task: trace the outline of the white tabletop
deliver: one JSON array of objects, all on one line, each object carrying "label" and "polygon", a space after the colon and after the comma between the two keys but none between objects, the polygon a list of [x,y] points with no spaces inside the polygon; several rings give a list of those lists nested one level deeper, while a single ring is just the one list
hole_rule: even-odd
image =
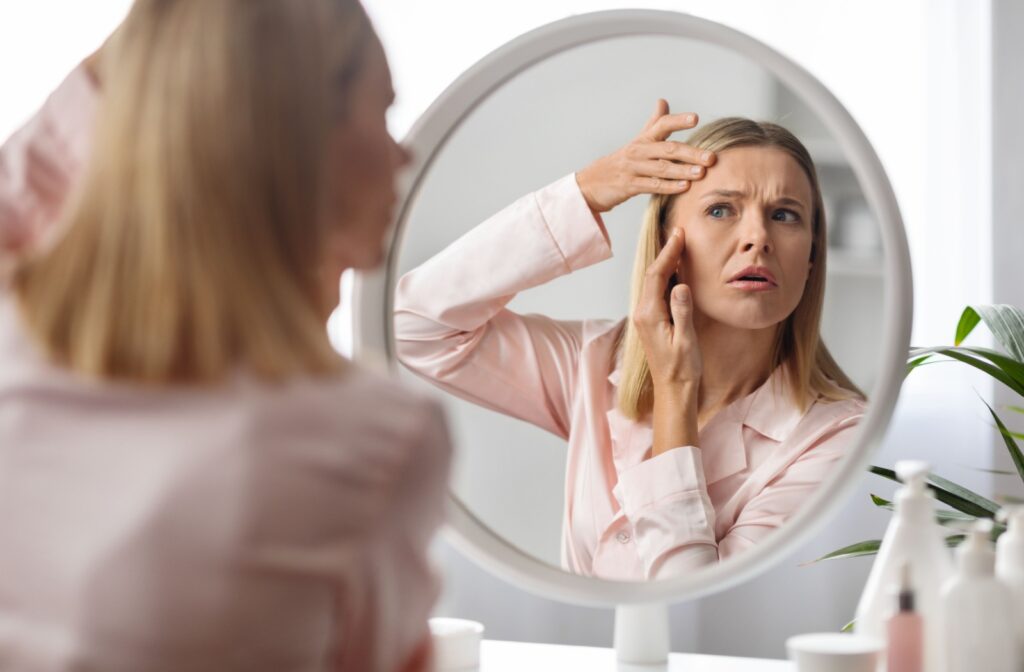
[{"label": "white tabletop", "polygon": [[795,666],[788,661],[687,654],[670,654],[668,664],[659,666],[636,666],[617,663],[614,650],[606,648],[584,647],[484,640],[481,649],[481,664],[477,672],[566,672],[580,670],[591,672],[794,672]]}]

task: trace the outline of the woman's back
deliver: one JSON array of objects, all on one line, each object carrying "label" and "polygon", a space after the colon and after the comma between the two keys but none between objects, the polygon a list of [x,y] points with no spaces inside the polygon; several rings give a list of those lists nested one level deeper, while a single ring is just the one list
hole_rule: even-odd
[{"label": "woman's back", "polygon": [[423,559],[428,539],[440,520],[448,453],[444,426],[438,408],[362,371],[269,385],[240,373],[222,386],[203,391],[92,382],[49,365],[26,337],[11,295],[0,293],[0,666],[5,669],[185,670],[190,669],[397,669],[420,642],[437,587]]}]

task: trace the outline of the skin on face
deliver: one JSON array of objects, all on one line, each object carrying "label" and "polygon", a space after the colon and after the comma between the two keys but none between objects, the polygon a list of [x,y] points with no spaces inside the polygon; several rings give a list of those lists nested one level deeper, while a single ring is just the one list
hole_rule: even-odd
[{"label": "skin on face", "polygon": [[[810,181],[795,160],[783,150],[770,147],[739,147],[718,152],[718,161],[703,180],[693,182],[690,191],[676,198],[671,210],[669,225],[684,228],[686,244],[677,273],[679,281],[689,285],[693,296],[695,328],[699,329],[710,321],[742,329],[764,329],[782,322],[795,310],[803,294],[811,266],[813,199]],[[749,266],[764,266],[773,274],[778,286],[766,291],[745,291],[729,284],[733,276]]]},{"label": "skin on face", "polygon": [[338,120],[329,137],[326,160],[328,193],[325,213],[331,233],[327,246],[325,263],[336,287],[341,272],[348,268],[369,269],[381,264],[385,254],[384,238],[393,217],[397,194],[395,184],[397,173],[410,162],[410,155],[390,134],[387,127],[386,114],[395,97],[388,65],[383,47],[374,35],[366,47],[361,70],[354,80],[346,101],[346,114]]}]

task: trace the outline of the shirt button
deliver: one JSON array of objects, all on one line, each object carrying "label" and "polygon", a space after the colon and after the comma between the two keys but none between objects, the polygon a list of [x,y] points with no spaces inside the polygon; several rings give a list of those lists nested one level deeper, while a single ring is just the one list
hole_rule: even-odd
[{"label": "shirt button", "polygon": [[616,538],[619,542],[624,544],[629,542],[630,538],[629,534],[624,531],[617,533]]}]

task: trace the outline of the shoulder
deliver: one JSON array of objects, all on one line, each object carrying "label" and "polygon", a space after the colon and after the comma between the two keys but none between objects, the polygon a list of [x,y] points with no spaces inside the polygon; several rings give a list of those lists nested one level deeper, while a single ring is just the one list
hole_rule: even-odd
[{"label": "shoulder", "polygon": [[811,405],[801,422],[795,437],[795,444],[800,446],[802,450],[814,449],[817,453],[826,449],[843,450],[847,447],[866,411],[866,402],[858,397],[849,399],[833,400],[820,399]]},{"label": "shoulder", "polygon": [[816,424],[836,424],[844,426],[851,426],[857,423],[863,416],[867,408],[867,402],[860,398],[852,398],[833,400],[819,398],[808,410],[807,416]]},{"label": "shoulder", "polygon": [[350,363],[343,373],[326,377],[301,379],[276,388],[264,387],[258,395],[265,413],[260,424],[283,428],[297,436],[338,448],[336,456],[338,467],[352,466],[354,460],[386,470],[400,469],[426,452],[437,460],[448,461],[450,450],[446,422],[439,402],[422,394],[412,392],[394,381]]},{"label": "shoulder", "polygon": [[584,347],[613,349],[625,327],[625,317],[617,320],[607,319],[594,319],[584,320],[582,332]]}]

